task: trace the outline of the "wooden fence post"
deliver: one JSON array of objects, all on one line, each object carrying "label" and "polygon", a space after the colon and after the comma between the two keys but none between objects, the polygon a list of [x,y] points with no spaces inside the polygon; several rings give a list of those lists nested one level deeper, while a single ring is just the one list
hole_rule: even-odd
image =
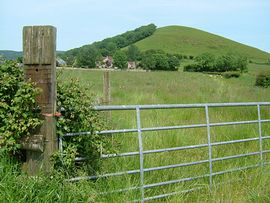
[{"label": "wooden fence post", "polygon": [[110,72],[108,71],[104,71],[103,76],[103,104],[105,105],[109,105],[110,103],[111,98],[110,97]]},{"label": "wooden fence post", "polygon": [[[110,71],[104,71],[103,76],[103,105],[109,105],[111,102],[111,95],[110,78]],[[109,111],[105,114],[107,115],[107,120],[110,120],[111,118],[111,111]]]},{"label": "wooden fence post", "polygon": [[54,116],[56,111],[56,28],[52,26],[25,26],[23,29],[23,60],[25,72],[25,79],[36,83],[36,86],[41,89],[41,93],[37,96],[37,101],[44,119],[44,121],[38,132],[23,141],[23,146],[26,151],[26,161],[24,168],[29,175],[35,175],[42,170],[43,171],[48,172],[51,168],[50,156],[58,149],[58,143],[56,133],[56,124]]}]

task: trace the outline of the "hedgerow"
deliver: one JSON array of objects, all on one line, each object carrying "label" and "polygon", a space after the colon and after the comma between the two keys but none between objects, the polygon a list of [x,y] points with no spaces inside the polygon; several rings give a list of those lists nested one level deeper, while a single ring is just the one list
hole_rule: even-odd
[{"label": "hedgerow", "polygon": [[26,82],[24,81],[23,70],[17,66],[15,62],[7,61],[0,66],[0,146],[0,150],[13,154],[20,148],[20,139],[25,136],[29,136],[42,122],[38,110],[37,112],[38,106],[34,98],[38,95],[39,91],[34,85],[31,81]]},{"label": "hedgerow", "polygon": [[[80,86],[78,80],[71,79],[71,80],[64,82],[59,81],[57,84],[57,109],[64,109],[61,116],[57,118],[57,135],[63,138],[63,153],[57,152],[52,158],[55,168],[64,171],[69,174],[77,171],[75,159],[76,156],[86,157],[86,162],[80,165],[89,173],[93,173],[99,168],[99,159],[101,151],[109,148],[106,135],[97,135],[96,131],[101,130],[105,125],[101,115],[94,111],[92,107],[94,103],[94,96],[88,94],[89,89]],[[13,155],[20,151],[21,147],[20,143],[21,137],[30,136],[33,132],[37,130],[42,123],[42,117],[35,99],[40,92],[31,81],[25,81],[23,70],[17,66],[15,62],[8,61],[0,66],[0,150],[6,154]],[[82,132],[84,131],[89,132],[89,135],[70,137],[63,137],[64,134],[72,132]]]},{"label": "hedgerow", "polygon": [[257,86],[266,87],[264,88],[270,87],[270,71],[264,71],[266,72],[261,72],[261,73],[257,75],[256,80],[256,81],[255,85]]},{"label": "hedgerow", "polygon": [[[94,96],[86,93],[89,92],[89,88],[80,85],[78,80],[72,79],[65,82],[59,82],[57,85],[57,103],[58,109],[62,109],[61,116],[57,118],[57,135],[63,138],[63,153],[58,152],[54,155],[55,167],[58,169],[65,169],[67,173],[75,173],[78,168],[76,166],[75,157],[82,157],[87,159],[78,167],[86,169],[88,173],[93,173],[99,168],[100,158],[100,153],[106,149],[107,151],[109,147],[107,140],[107,135],[99,135],[95,132],[101,130],[105,127],[105,122],[100,114],[91,107],[94,105]],[[89,134],[85,135],[69,137],[63,137],[64,134],[73,132],[89,132]]]},{"label": "hedgerow", "polygon": [[204,53],[194,58],[196,63],[187,65],[184,67],[184,71],[193,72],[228,72],[237,71],[241,73],[246,72],[248,71],[247,66],[248,62],[246,57],[235,54],[228,54],[222,55],[217,57],[212,54],[208,53]]}]

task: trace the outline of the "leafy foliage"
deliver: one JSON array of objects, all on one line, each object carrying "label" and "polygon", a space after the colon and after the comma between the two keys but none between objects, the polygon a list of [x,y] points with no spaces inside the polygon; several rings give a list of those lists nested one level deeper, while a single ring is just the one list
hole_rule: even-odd
[{"label": "leafy foliage", "polygon": [[141,54],[140,50],[136,46],[132,44],[132,45],[129,46],[127,50],[127,57],[129,61],[136,61],[141,60]]},{"label": "leafy foliage", "polygon": [[180,61],[178,57],[170,54],[168,54],[161,50],[149,50],[145,52],[142,55],[141,65],[143,69],[150,70],[157,70],[174,71],[178,69],[176,68],[180,65]]},{"label": "leafy foliage", "polygon": [[[88,45],[86,45],[82,47],[70,50],[61,55],[62,58],[66,61],[68,65],[78,66],[91,67],[95,67],[92,65],[96,65],[92,62],[94,61],[96,62],[100,59],[96,56],[102,55],[103,57],[110,56],[114,55],[116,51],[121,49],[147,37],[151,35],[155,32],[156,28],[157,27],[153,24],[149,24],[149,25],[139,27],[134,30],[126,32],[120,35],[111,38],[107,38],[101,41]],[[93,50],[95,49],[97,53],[93,55],[94,54],[90,54],[93,61],[87,60],[82,60],[85,56],[86,50]]]},{"label": "leafy foliage", "polygon": [[114,66],[119,68],[122,69],[126,69],[127,67],[127,57],[125,53],[123,51],[119,50],[118,51],[117,50],[113,56],[114,62]]},{"label": "leafy foliage", "polygon": [[91,46],[89,47],[83,47],[80,54],[77,56],[77,60],[76,60],[74,65],[79,67],[88,68],[94,68],[96,65],[96,61],[97,59],[100,55],[95,47]]},{"label": "leafy foliage", "polygon": [[93,173],[99,168],[99,162],[100,152],[105,150],[104,148],[108,149],[108,145],[106,143],[106,135],[97,135],[96,132],[102,129],[105,125],[100,114],[92,109],[93,101],[93,97],[86,93],[90,90],[79,85],[79,80],[71,79],[71,81],[58,83],[57,92],[58,90],[57,104],[59,109],[62,109],[62,116],[57,119],[57,132],[58,136],[63,137],[64,134],[72,132],[89,132],[89,135],[76,136],[72,137],[65,137],[63,141],[63,154],[57,153],[54,157],[56,168],[60,169],[64,167],[67,173],[72,173],[76,171],[75,162],[75,157],[78,156],[87,158],[86,163],[82,166],[87,169],[89,173]]},{"label": "leafy foliage", "polygon": [[35,89],[33,83],[27,82],[24,81],[23,72],[18,66],[17,68],[16,62],[8,61],[1,65],[0,66],[0,138],[1,136],[0,145],[5,146],[1,149],[11,153],[15,153],[20,147],[19,141],[21,137],[27,136],[37,128],[41,123],[39,113],[34,109],[38,109],[35,99],[39,91],[36,87]]},{"label": "leafy foliage", "polygon": [[266,87],[264,88],[270,87],[270,71],[264,71],[266,72],[261,72],[261,73],[257,75],[256,80],[256,81],[255,85],[257,86]]},{"label": "leafy foliage", "polygon": [[247,63],[247,58],[239,55],[228,54],[219,56],[220,57],[216,57],[212,54],[208,53],[203,53],[195,58],[195,64],[190,64],[184,67],[184,71],[195,72],[225,72],[232,71],[247,72],[247,67],[248,61]]},{"label": "leafy foliage", "polygon": [[[105,136],[98,135],[94,132],[101,130],[104,124],[100,115],[91,108],[93,101],[92,97],[87,94],[88,89],[79,85],[78,80],[72,80],[67,82],[59,82],[57,88],[58,94],[57,103],[59,108],[65,109],[61,117],[57,118],[57,135],[63,137],[64,133],[75,132],[80,132],[85,131],[90,132],[89,135],[65,138],[63,142],[64,148],[63,155],[58,152],[54,156],[55,165],[57,169],[64,168],[68,173],[76,171],[74,158],[77,156],[87,157],[87,162],[82,166],[90,172],[97,170],[99,161],[99,153],[107,147]],[[1,150],[5,152],[14,154],[20,147],[19,141],[22,137],[31,135],[39,127],[42,122],[35,98],[40,92],[37,88],[35,88],[33,83],[25,82],[23,72],[21,68],[17,67],[15,62],[8,61],[0,66],[0,140]]]}]

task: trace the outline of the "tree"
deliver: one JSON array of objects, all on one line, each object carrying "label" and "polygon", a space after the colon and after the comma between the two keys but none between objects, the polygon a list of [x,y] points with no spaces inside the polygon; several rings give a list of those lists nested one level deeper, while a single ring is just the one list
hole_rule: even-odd
[{"label": "tree", "polygon": [[154,57],[156,62],[155,69],[158,70],[169,70],[169,65],[167,56],[164,54],[155,54]]},{"label": "tree", "polygon": [[96,65],[96,59],[99,55],[99,53],[95,47],[91,46],[92,47],[84,47],[84,49],[80,50],[78,56],[77,55],[77,60],[75,65],[79,67],[90,68],[94,68]]},{"label": "tree", "polygon": [[16,61],[19,63],[23,63],[23,58],[24,57],[20,56],[18,57],[17,57]]},{"label": "tree", "polygon": [[143,69],[148,70],[154,70],[156,66],[156,62],[154,56],[150,54],[144,54],[142,57],[141,63],[140,63]]},{"label": "tree", "polygon": [[133,45],[130,45],[127,50],[127,54],[128,60],[133,61],[135,61],[140,60],[141,56],[140,50],[139,50],[137,46]]},{"label": "tree", "polygon": [[177,70],[177,66],[179,66],[180,62],[180,60],[175,55],[167,54],[164,51],[160,50],[148,50],[142,54],[142,58],[141,63],[142,68],[148,70],[162,70],[173,71]]},{"label": "tree", "polygon": [[238,69],[239,69],[241,73],[246,72],[248,71],[247,64],[248,66],[248,62],[247,57],[241,56],[239,56],[236,61],[236,65]]},{"label": "tree", "polygon": [[[219,56],[216,59],[214,55],[207,53],[203,53],[195,58],[195,64],[191,64],[186,66],[184,69],[185,71],[200,72],[208,71],[211,72],[226,72],[231,71],[235,72],[238,71],[242,73],[247,71],[247,67],[248,61],[246,57],[237,54],[231,53]],[[239,75],[234,73],[233,72],[234,76]],[[227,75],[231,75],[233,74],[229,74]]]},{"label": "tree", "polygon": [[178,69],[176,68],[180,65],[180,61],[179,58],[173,55],[168,55],[168,58],[169,70],[173,70],[171,71],[176,70]]},{"label": "tree", "polygon": [[68,65],[72,65],[75,64],[75,66],[91,67],[95,66],[94,62],[94,58],[93,56],[91,60],[88,56],[90,55],[86,53],[86,52],[93,49],[93,47],[95,47],[96,51],[104,57],[109,56],[113,56],[116,51],[120,49],[128,46],[151,35],[155,32],[156,28],[157,27],[153,24],[148,24],[150,25],[142,26],[132,31],[128,31],[120,35],[115,36],[110,38],[107,38],[101,41],[95,42],[89,45],[86,45],[82,47],[66,51],[61,58],[62,58],[66,61]]},{"label": "tree", "polygon": [[208,53],[204,53],[200,55],[195,58],[195,60],[202,69],[202,71],[208,71],[212,70],[215,64],[215,56],[212,54]]},{"label": "tree", "polygon": [[113,62],[115,67],[117,67],[121,69],[126,69],[127,67],[127,57],[125,53],[123,51],[119,50],[118,51],[117,50],[113,56],[113,58],[114,62]]}]

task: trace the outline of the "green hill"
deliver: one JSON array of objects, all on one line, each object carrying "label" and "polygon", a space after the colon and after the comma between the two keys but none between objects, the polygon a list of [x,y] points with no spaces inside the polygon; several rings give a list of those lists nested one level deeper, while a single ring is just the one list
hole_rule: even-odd
[{"label": "green hill", "polygon": [[[22,57],[23,54],[22,51],[18,51],[6,50],[0,50],[0,57],[1,55],[4,59],[9,60],[16,60],[18,57]],[[61,54],[65,52],[64,51],[57,51],[57,54]]]},{"label": "green hill", "polygon": [[0,55],[6,59],[9,60],[13,60],[17,59],[17,58],[22,56],[22,52],[20,51],[4,50],[0,50]]},{"label": "green hill", "polygon": [[242,44],[220,36],[213,34],[197,29],[181,26],[168,26],[159,28],[155,31],[153,35],[135,43],[135,44],[141,51],[145,51],[151,49],[159,49],[164,51],[168,53],[185,55],[192,56],[196,56],[202,53],[209,52],[218,55],[225,54],[229,52],[236,53],[247,56],[251,60],[255,62],[262,63],[267,62],[270,58],[270,54],[266,52],[253,47]]}]

